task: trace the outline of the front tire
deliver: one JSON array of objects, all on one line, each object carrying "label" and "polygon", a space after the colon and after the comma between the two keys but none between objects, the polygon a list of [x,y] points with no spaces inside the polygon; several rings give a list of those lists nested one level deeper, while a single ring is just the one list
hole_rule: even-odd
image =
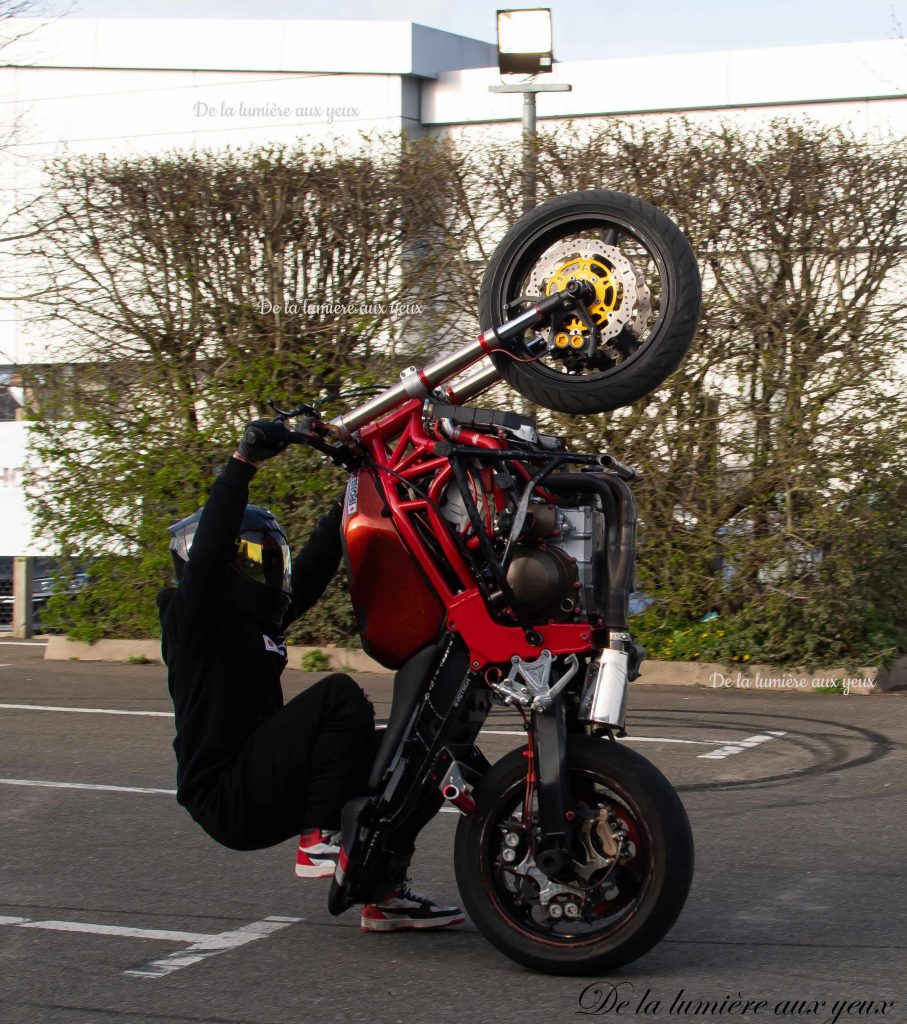
[{"label": "front tire", "polygon": [[569,314],[541,332],[547,343],[547,354],[539,361],[518,361],[500,352],[491,357],[506,381],[528,399],[548,409],[573,414],[594,414],[627,406],[653,391],[677,368],[689,348],[697,326],[701,302],[701,284],[696,260],[683,233],[662,211],[639,198],[618,191],[590,190],[554,197],[521,217],[497,246],[487,266],[480,290],[479,315],[482,331],[496,327],[526,310],[532,301],[563,288],[568,280],[584,280],[596,287],[597,301],[591,308],[602,340],[596,345],[588,327]]},{"label": "front tire", "polygon": [[[531,969],[551,974],[580,975],[608,972],[641,957],[669,931],[685,903],[693,874],[693,840],[686,812],[675,790],[656,767],[626,746],[594,737],[574,735],[568,738],[568,762],[574,807],[586,807],[598,797],[614,821],[620,821],[627,844],[622,864],[619,858],[600,884],[611,886],[604,900],[590,880],[581,918],[550,920],[553,900],[545,907],[531,896],[533,886],[541,893],[540,884],[502,862],[503,850],[519,832],[519,808],[524,794],[527,762],[521,747],[495,764],[475,789],[476,812],[460,819],[455,844],[456,877],[463,904],[479,931],[507,957]],[[514,859],[524,854],[521,846],[515,844]],[[513,892],[516,879],[523,892]]]}]

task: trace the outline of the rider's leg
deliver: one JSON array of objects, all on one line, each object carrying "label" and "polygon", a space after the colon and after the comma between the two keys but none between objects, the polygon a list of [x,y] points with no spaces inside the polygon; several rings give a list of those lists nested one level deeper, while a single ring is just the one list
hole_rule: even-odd
[{"label": "rider's leg", "polygon": [[341,809],[347,798],[365,791],[374,742],[374,710],[361,689],[350,677],[336,673],[304,691],[254,729],[236,756],[217,774],[203,804],[193,816],[218,841],[235,849],[256,849],[271,846],[316,828],[338,830]]}]

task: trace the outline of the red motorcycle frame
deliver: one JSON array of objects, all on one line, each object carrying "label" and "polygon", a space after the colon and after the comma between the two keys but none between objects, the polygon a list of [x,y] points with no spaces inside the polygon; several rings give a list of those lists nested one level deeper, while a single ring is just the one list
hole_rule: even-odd
[{"label": "red motorcycle frame", "polygon": [[[543,647],[555,656],[591,652],[596,645],[589,624],[540,624],[531,644],[521,626],[505,624],[492,618],[479,586],[438,508],[444,492],[455,476],[447,439],[429,436],[423,426],[423,403],[412,399],[396,412],[361,430],[360,441],[370,458],[369,468],[358,471],[357,497],[369,484],[369,473],[382,477],[387,484],[382,490],[400,540],[395,579],[407,581],[407,601],[412,602],[415,591],[416,616],[410,603],[405,622],[394,609],[365,628],[362,643],[389,667],[398,667],[436,635],[446,609],[448,630],[461,634],[470,654],[470,667],[478,672],[491,664],[509,661],[514,655],[533,659]],[[376,530],[367,528],[360,559],[355,517],[363,515],[347,501],[344,520],[353,604],[358,607],[369,607],[372,590],[385,585],[389,565],[369,566],[365,551],[372,546]],[[507,455],[508,447],[502,438],[463,429],[457,438],[461,445]],[[452,585],[449,575],[441,570],[437,554],[431,553],[413,520],[424,516],[458,585]],[[428,481],[424,498],[401,500],[394,485],[395,480],[410,482]],[[527,483],[531,475],[519,459],[526,456],[524,452],[511,452],[513,467]],[[410,557],[414,558],[431,588],[430,592],[418,575],[407,571]],[[503,509],[506,497],[491,483],[497,511]],[[494,537],[490,505],[486,506],[485,535]],[[397,644],[388,651],[386,638],[392,637]],[[373,521],[375,513],[372,507],[365,515]]]}]

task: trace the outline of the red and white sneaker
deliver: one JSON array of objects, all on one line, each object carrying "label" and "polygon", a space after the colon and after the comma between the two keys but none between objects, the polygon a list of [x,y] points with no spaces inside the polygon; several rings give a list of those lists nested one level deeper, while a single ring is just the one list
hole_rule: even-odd
[{"label": "red and white sneaker", "polygon": [[302,878],[315,878],[330,877],[334,875],[340,853],[339,834],[317,828],[300,836],[295,869],[296,876]]},{"label": "red and white sneaker", "polygon": [[440,928],[464,923],[465,916],[460,908],[453,906],[440,906],[427,897],[414,893],[408,882],[398,885],[382,902],[364,905],[359,926],[366,931],[387,931]]}]

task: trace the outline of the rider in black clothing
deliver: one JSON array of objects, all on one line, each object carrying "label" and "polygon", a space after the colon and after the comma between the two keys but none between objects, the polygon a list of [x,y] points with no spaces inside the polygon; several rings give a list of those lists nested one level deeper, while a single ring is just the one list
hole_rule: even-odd
[{"label": "rider in black clothing", "polygon": [[[214,483],[204,509],[171,528],[171,551],[178,585],[158,594],[163,652],[176,715],[177,799],[214,840],[234,849],[251,850],[271,846],[301,834],[296,873],[305,878],[332,875],[339,851],[340,810],[349,796],[365,793],[375,744],[373,708],[360,688],[347,674],[330,675],[284,704],[279,677],[287,664],[284,629],[318,601],[337,569],[342,553],[340,534],[341,508],[335,501],[291,566],[286,538],[276,519],[266,510],[247,504],[249,483],[261,461],[286,449],[291,436],[283,422],[255,421]],[[363,911],[362,926],[370,931],[435,926],[461,922],[462,912],[413,895],[404,881]]]}]

